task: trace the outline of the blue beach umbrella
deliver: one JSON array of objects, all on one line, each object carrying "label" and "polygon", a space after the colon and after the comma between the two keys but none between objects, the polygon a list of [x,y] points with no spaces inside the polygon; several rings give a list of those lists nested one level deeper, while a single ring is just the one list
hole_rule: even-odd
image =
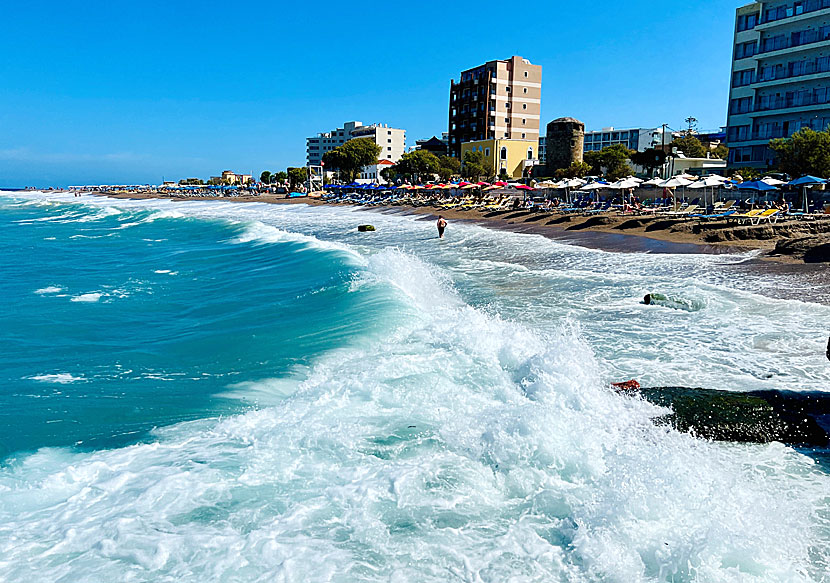
[{"label": "blue beach umbrella", "polygon": [[804,207],[803,209],[805,213],[808,212],[808,205],[807,188],[820,184],[826,184],[828,181],[824,179],[809,175],[805,175],[788,183],[788,186],[802,186]]},{"label": "blue beach umbrella", "polygon": [[749,181],[740,184],[738,188],[742,190],[753,190],[761,192],[767,192],[777,190],[777,188],[762,181]]}]

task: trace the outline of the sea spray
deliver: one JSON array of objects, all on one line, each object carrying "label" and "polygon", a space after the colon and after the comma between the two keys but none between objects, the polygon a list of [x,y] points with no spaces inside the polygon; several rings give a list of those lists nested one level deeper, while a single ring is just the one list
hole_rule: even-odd
[{"label": "sea spray", "polygon": [[[272,209],[219,203],[194,205],[190,218],[155,222],[120,231],[125,247],[107,246],[107,252],[127,253],[136,242],[151,238],[129,264],[148,276],[161,265],[183,275],[154,274],[152,304],[136,294],[118,302],[74,305],[90,317],[146,314],[163,332],[144,347],[181,335],[187,346],[221,359],[222,367],[200,366],[238,399],[261,403],[259,410],[164,425],[132,445],[84,451],[56,447],[15,455],[0,472],[0,565],[9,580],[52,579],[221,580],[444,581],[448,580],[677,581],[823,581],[829,568],[828,475],[808,458],[783,445],[732,445],[702,441],[651,422],[666,410],[615,394],[607,385],[621,370],[637,367],[648,376],[677,379],[700,367],[702,380],[717,378],[739,389],[754,377],[751,362],[765,355],[779,373],[765,382],[825,382],[827,378],[805,354],[790,363],[768,351],[813,330],[827,314],[826,306],[773,300],[731,287],[727,271],[719,277],[710,258],[620,257],[454,224],[465,245],[448,240],[440,248],[413,241],[422,226],[408,218],[379,216],[372,222],[385,224],[370,245],[356,240],[342,227],[356,219],[340,209]],[[672,284],[713,300],[708,309],[693,313],[647,310],[639,289],[668,289]],[[359,262],[309,241],[277,240],[266,245],[235,240],[253,221],[345,246],[365,259]],[[48,282],[11,287],[23,310],[48,310],[51,297],[31,293],[56,281],[68,289],[84,289],[65,274],[49,276]],[[237,334],[254,320],[294,334],[269,341],[258,326],[252,343]],[[746,361],[711,340],[718,333],[747,350]],[[62,385],[61,391],[105,386],[97,375],[84,375],[85,381]],[[316,352],[303,339],[319,335],[335,340]],[[104,244],[93,239],[72,249],[83,257]],[[568,273],[574,262],[593,274],[589,283]],[[211,345],[208,329],[236,340]],[[138,388],[127,374],[118,385],[124,391]],[[686,340],[670,334],[682,328],[693,331]],[[72,370],[54,365],[29,374]],[[180,312],[158,312],[171,299]],[[805,351],[812,345],[808,337],[791,349]],[[268,364],[283,355],[290,357],[285,367]],[[166,394],[189,386],[172,380]],[[303,314],[303,326],[292,329],[295,313]],[[300,289],[288,284],[313,275]],[[118,225],[102,216],[99,227]],[[190,202],[175,205],[187,216]],[[267,301],[274,311],[257,311]]]}]

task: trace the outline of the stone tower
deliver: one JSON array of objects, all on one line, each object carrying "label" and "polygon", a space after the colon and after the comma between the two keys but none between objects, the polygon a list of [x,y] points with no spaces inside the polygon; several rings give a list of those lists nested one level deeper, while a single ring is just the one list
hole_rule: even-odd
[{"label": "stone tower", "polygon": [[552,176],[557,169],[569,167],[574,162],[583,162],[584,133],[585,127],[583,123],[571,117],[563,117],[554,120],[547,125],[546,136],[546,154],[547,174]]}]

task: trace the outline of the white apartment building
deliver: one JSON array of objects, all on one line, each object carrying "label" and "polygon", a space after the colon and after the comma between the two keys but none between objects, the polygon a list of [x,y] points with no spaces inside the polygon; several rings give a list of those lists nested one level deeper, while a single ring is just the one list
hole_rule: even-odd
[{"label": "white apartment building", "polygon": [[376,124],[365,126],[359,121],[346,122],[343,127],[307,138],[307,165],[312,166],[317,166],[321,164],[323,155],[327,152],[344,144],[351,139],[360,138],[369,138],[374,140],[382,149],[379,155],[380,159],[390,160],[396,164],[405,151],[406,131],[401,129],[391,128],[387,125]]},{"label": "white apartment building", "polygon": [[803,127],[822,130],[830,124],[830,0],[778,0],[767,2],[754,2],[737,9],[735,27],[726,141],[729,148],[729,166],[765,168],[775,164],[774,154],[768,147],[769,139],[788,137]]},{"label": "white apartment building", "polygon": [[[621,143],[631,150],[644,151],[650,148],[659,148],[664,144],[663,126],[655,128],[640,128],[618,129],[610,127],[595,131],[585,132],[583,152],[598,151],[609,146]],[[667,130],[664,143],[668,145],[673,139],[671,133]]]}]

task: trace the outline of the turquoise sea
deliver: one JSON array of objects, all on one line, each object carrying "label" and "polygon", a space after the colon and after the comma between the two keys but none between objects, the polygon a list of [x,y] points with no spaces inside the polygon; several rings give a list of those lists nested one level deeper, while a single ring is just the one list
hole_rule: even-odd
[{"label": "turquoise sea", "polygon": [[[252,203],[118,200],[56,193],[0,192],[0,539],[0,581],[148,581],[633,582],[817,582],[830,580],[830,474],[816,456],[778,443],[755,445],[708,442],[651,423],[664,410],[608,390],[609,382],[638,378],[645,386],[678,385],[738,390],[773,389],[830,391],[830,368],[824,354],[830,319],[826,273],[758,267],[751,254],[713,255],[604,252],[543,238],[455,223],[439,241],[432,222],[397,214],[366,213],[357,209]],[[649,291],[687,300],[683,310],[639,303]],[[356,225],[372,222],[375,233],[356,233]]]}]

